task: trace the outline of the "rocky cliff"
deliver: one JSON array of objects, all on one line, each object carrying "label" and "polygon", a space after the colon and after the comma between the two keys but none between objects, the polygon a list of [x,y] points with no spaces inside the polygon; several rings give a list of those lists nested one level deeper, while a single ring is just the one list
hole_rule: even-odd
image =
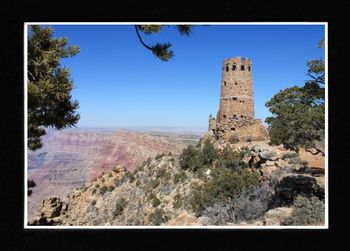
[{"label": "rocky cliff", "polygon": [[75,130],[66,130],[58,132],[51,132],[43,138],[44,147],[37,151],[28,153],[28,179],[33,179],[36,184],[31,195],[28,198],[28,219],[32,219],[41,200],[51,196],[57,196],[62,198],[71,190],[76,187],[87,185],[103,173],[113,168],[117,165],[122,165],[128,170],[132,171],[146,159],[159,153],[167,152],[171,152],[176,155],[180,153],[183,148],[189,144],[197,142],[199,138],[199,135],[172,133],[146,132],[140,132],[121,130],[117,131],[97,130],[86,130],[79,129]]},{"label": "rocky cliff", "polygon": [[[215,157],[213,164],[196,170],[184,169],[183,163],[183,156],[178,157],[171,154],[159,154],[149,159],[131,172],[119,165],[113,169],[105,172],[90,184],[72,190],[66,197],[61,199],[53,197],[42,201],[38,208],[37,216],[30,224],[37,225],[100,226],[137,226],[162,225],[173,226],[196,225],[202,226],[209,225],[237,225],[241,226],[258,225],[263,226],[287,224],[294,225],[324,225],[324,168],[309,166],[307,161],[294,152],[288,151],[281,147],[271,146],[264,142],[257,143],[229,144],[212,144],[220,156],[224,156],[223,152],[228,150],[238,153],[239,159],[233,159],[231,163],[222,157]],[[244,189],[236,195],[228,194],[226,204],[208,204],[207,196],[211,197],[217,188],[213,184],[223,189],[223,194],[233,190],[224,183],[235,186],[248,181],[256,178],[259,184],[252,189]],[[238,172],[227,169],[225,172],[237,181],[228,180],[226,176],[217,175],[221,173],[219,166],[223,163],[233,166],[235,160],[243,169]],[[207,204],[200,213],[196,209],[204,200]],[[201,193],[200,188],[205,189],[209,187],[213,188],[207,194]],[[203,150],[203,138],[196,148]],[[234,174],[239,172],[244,176],[243,180]],[[311,154],[308,158],[314,158]]]}]

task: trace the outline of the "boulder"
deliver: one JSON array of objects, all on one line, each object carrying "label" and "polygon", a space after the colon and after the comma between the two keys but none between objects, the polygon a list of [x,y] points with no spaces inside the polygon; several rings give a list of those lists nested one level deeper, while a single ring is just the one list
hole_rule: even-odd
[{"label": "boulder", "polygon": [[258,145],[254,145],[252,148],[252,151],[256,153],[258,153],[262,151],[262,147]]},{"label": "boulder", "polygon": [[[267,166],[264,164],[262,164],[262,169],[261,167],[260,171],[264,176],[269,177],[270,177],[272,173],[276,170],[277,170],[277,167],[275,166]],[[264,165],[266,166],[263,166]]]},{"label": "boulder", "polygon": [[265,213],[264,217],[264,221],[263,221],[265,226],[278,226],[282,224],[288,217],[290,217],[293,211],[293,208],[287,207],[280,207],[272,209]]},{"label": "boulder", "polygon": [[278,158],[277,154],[275,154],[277,153],[271,150],[265,149],[261,151],[258,154],[258,155],[261,159],[270,160],[277,160]]},{"label": "boulder", "polygon": [[267,160],[265,163],[266,163],[266,166],[274,166],[275,165],[274,161]]},{"label": "boulder", "polygon": [[302,194],[300,195],[310,196],[314,195],[322,199],[324,198],[324,189],[318,185],[317,180],[313,177],[309,175],[305,174],[292,174],[284,174],[279,180],[275,188],[276,193],[281,201],[284,202],[291,203],[297,195]]}]

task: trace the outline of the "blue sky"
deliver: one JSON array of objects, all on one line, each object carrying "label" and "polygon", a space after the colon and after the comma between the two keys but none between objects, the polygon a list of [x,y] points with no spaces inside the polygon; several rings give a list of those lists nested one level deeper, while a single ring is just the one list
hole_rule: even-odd
[{"label": "blue sky", "polygon": [[250,57],[252,64],[256,117],[264,120],[270,114],[264,103],[280,90],[295,85],[302,85],[307,78],[306,73],[307,69],[306,64],[308,60],[324,57],[324,50],[317,47],[318,43],[324,36],[324,25],[222,25],[194,26],[192,36],[181,36],[173,26],[167,27],[158,35],[143,36],[146,43],[171,41],[175,57],[168,62],[161,62],[139,43],[133,25],[53,25],[55,37],[66,36],[70,45],[80,45],[81,52],[75,57],[63,60],[61,64],[70,68],[74,86],[72,97],[80,102],[79,112],[81,117],[77,127],[186,127],[207,128],[208,116],[211,112],[215,117],[219,107],[221,68],[224,59],[236,56]]}]

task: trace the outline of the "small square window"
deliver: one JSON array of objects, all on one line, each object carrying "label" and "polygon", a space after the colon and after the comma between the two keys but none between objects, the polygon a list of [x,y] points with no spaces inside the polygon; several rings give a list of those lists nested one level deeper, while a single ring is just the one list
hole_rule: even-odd
[{"label": "small square window", "polygon": [[244,71],[245,70],[244,65],[241,65],[241,71]]},{"label": "small square window", "polygon": [[232,67],[232,71],[235,71],[236,69],[236,65],[233,65]]},{"label": "small square window", "polygon": [[226,118],[226,115],[224,113],[223,118]]},{"label": "small square window", "polygon": [[251,67],[249,65],[248,67],[248,71],[251,71]]},{"label": "small square window", "polygon": [[229,66],[227,64],[226,68],[226,72],[229,71]]}]

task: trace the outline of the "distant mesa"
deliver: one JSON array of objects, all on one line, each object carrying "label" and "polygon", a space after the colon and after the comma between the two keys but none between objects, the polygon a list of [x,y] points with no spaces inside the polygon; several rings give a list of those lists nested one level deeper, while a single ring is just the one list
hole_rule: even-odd
[{"label": "distant mesa", "polygon": [[209,135],[213,136],[216,140],[220,140],[229,141],[233,143],[240,141],[262,141],[268,139],[268,133],[266,129],[262,124],[261,119],[254,118],[254,100],[252,74],[252,64],[249,58],[233,57],[234,58],[225,59],[223,63],[222,70],[221,92],[220,99],[220,107],[216,119],[210,115],[209,118]]}]

